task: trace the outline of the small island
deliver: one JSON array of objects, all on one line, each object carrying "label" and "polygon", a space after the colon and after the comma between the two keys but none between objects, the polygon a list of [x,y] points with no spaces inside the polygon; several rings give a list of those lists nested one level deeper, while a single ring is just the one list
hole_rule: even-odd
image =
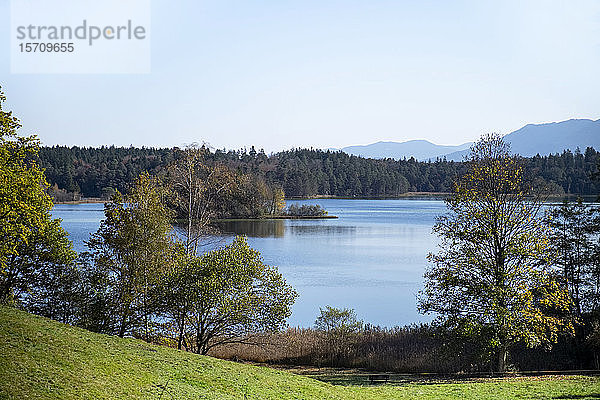
[{"label": "small island", "polygon": [[265,219],[334,219],[339,217],[333,215],[329,215],[328,212],[319,205],[312,205],[304,204],[300,206],[293,204],[282,210],[279,214],[268,215],[263,217]]},{"label": "small island", "polygon": [[218,222],[248,220],[259,220],[282,219],[337,219],[338,216],[328,214],[328,212],[319,205],[312,205],[304,204],[300,206],[293,204],[285,208],[281,209],[278,213],[264,214],[256,217],[236,218],[225,218],[217,219],[216,222]]}]

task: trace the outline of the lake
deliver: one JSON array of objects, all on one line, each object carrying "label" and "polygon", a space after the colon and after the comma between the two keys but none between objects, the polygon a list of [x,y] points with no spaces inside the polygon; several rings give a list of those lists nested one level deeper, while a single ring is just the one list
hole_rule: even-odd
[{"label": "lake", "polygon": [[[266,263],[278,266],[285,279],[300,293],[289,321],[292,326],[311,326],[319,313],[319,307],[329,306],[354,308],[359,317],[368,323],[389,326],[429,321],[430,317],[420,315],[416,309],[416,296],[422,285],[427,253],[435,250],[438,240],[431,230],[437,215],[446,212],[445,204],[440,200],[419,200],[415,199],[381,200],[316,199],[312,200],[288,200],[287,204],[318,204],[339,219],[235,221],[222,224],[224,242],[230,241],[234,234],[246,234],[251,246],[260,251]],[[62,224],[79,252],[85,249],[84,240],[88,239],[90,233],[96,231],[103,216],[103,204],[81,204],[77,205],[55,205],[52,216],[62,219]]]}]

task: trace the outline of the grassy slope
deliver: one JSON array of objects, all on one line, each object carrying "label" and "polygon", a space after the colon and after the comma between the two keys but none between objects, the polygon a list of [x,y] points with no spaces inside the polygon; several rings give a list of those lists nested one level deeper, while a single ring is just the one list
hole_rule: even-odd
[{"label": "grassy slope", "polygon": [[572,398],[585,399],[600,398],[600,379],[581,377],[557,380],[512,380],[447,384],[364,387],[358,386],[335,386],[305,377],[271,369],[239,364],[150,345],[138,340],[99,335],[34,316],[7,307],[0,307],[0,399],[58,398],[63,399],[252,399],[345,399],[476,398]]}]

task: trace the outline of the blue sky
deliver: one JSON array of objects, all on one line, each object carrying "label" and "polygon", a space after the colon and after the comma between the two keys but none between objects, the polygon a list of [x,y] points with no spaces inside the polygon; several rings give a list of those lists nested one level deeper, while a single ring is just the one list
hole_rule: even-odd
[{"label": "blue sky", "polygon": [[9,55],[9,0],[0,0],[0,83],[8,98],[7,107],[23,120],[24,133],[37,133],[45,144],[171,146],[204,141],[218,148],[238,148],[251,145],[271,151],[296,147],[340,147],[386,140],[426,139],[439,144],[456,144],[477,139],[484,132],[494,131],[506,134],[528,123],[552,122],[571,118],[600,119],[600,1],[245,1],[152,1],[151,51],[152,55],[151,73],[123,75],[99,74],[11,74]]}]

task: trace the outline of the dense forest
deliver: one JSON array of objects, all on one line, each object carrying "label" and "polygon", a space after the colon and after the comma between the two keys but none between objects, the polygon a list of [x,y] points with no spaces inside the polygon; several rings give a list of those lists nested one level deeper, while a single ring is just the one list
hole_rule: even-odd
[{"label": "dense forest", "polygon": [[[263,150],[257,151],[253,148],[234,151],[216,150],[210,152],[207,157],[208,161],[215,164],[223,164],[240,172],[252,175],[269,185],[282,187],[287,197],[307,197],[319,195],[354,197],[394,197],[407,192],[447,192],[451,190],[454,179],[464,173],[465,167],[463,163],[438,159],[434,162],[421,162],[412,158],[403,160],[383,159],[367,159],[338,152],[309,149],[295,149],[267,155]],[[53,187],[54,195],[70,193],[70,197],[77,194],[86,197],[108,197],[116,189],[123,193],[141,172],[147,171],[152,175],[160,174],[175,157],[176,149],[105,147],[95,148],[54,146],[42,148],[39,154],[41,165],[45,170],[48,181]],[[525,169],[530,178],[549,185],[555,194],[596,195],[600,190],[600,182],[596,179],[598,168],[599,152],[588,147],[583,153],[578,149],[548,156],[538,156],[524,159]]]}]

